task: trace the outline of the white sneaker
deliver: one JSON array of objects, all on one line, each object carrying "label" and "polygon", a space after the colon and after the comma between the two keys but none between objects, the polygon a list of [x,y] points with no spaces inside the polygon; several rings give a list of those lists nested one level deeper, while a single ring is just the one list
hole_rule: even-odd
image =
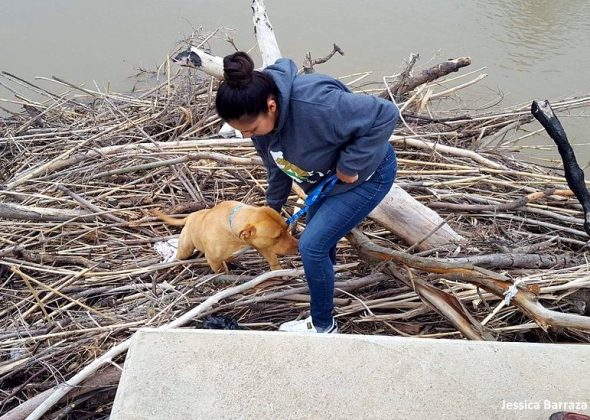
[{"label": "white sneaker", "polygon": [[319,332],[313,324],[311,316],[305,319],[299,320],[291,321],[281,324],[278,331],[290,332],[311,333],[337,333],[337,325],[334,319],[332,325],[327,331]]}]

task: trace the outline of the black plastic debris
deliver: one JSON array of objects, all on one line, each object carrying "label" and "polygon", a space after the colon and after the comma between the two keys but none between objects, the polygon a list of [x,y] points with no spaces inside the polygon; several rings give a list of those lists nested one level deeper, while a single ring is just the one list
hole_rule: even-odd
[{"label": "black plastic debris", "polygon": [[209,316],[203,319],[202,329],[215,329],[234,330],[239,329],[239,325],[238,325],[237,321],[232,318],[227,317],[218,315],[213,316]]}]

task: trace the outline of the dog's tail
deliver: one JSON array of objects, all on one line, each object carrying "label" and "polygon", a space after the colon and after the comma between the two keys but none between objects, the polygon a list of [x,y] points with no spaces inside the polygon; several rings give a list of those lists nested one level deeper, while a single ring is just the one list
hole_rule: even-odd
[{"label": "dog's tail", "polygon": [[172,217],[156,209],[151,211],[151,212],[154,216],[167,223],[168,224],[175,226],[184,226],[186,223],[187,218],[180,219]]}]

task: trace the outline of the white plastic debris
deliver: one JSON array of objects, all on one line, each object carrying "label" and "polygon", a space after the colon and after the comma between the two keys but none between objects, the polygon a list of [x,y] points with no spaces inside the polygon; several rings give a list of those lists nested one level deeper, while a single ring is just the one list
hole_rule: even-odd
[{"label": "white plastic debris", "polygon": [[518,290],[518,286],[519,284],[524,282],[524,280],[522,279],[517,279],[504,293],[505,296],[504,301],[505,305],[508,305],[514,296],[517,294]]},{"label": "white plastic debris", "polygon": [[154,244],[154,248],[159,255],[163,258],[162,262],[171,262],[176,260],[176,255],[178,247],[178,238],[173,238],[166,241],[157,242]]},{"label": "white plastic debris", "polygon": [[240,131],[236,130],[226,123],[225,122],[219,131],[219,135],[224,138],[243,138],[243,137]]},{"label": "white plastic debris", "polygon": [[27,352],[23,347],[14,347],[10,349],[10,359],[13,360],[18,360],[22,358]]}]

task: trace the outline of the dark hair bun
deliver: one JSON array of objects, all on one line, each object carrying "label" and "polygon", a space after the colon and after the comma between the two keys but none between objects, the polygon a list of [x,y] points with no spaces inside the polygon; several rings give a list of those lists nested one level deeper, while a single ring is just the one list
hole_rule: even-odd
[{"label": "dark hair bun", "polygon": [[224,70],[224,80],[229,86],[239,88],[244,87],[250,83],[253,77],[254,63],[250,56],[244,52],[237,52],[223,58]]}]

